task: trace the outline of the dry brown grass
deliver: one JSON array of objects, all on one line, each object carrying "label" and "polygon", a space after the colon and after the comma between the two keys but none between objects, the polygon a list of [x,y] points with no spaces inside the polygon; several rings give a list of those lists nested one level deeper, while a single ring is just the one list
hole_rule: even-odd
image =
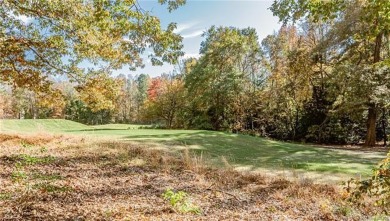
[{"label": "dry brown grass", "polygon": [[[266,177],[253,173],[243,173],[235,171],[225,161],[226,169],[216,169],[206,166],[206,160],[201,156],[194,156],[187,149],[178,155],[160,150],[154,150],[137,144],[106,141],[97,142],[80,137],[51,136],[47,135],[33,137],[13,135],[0,135],[0,220],[360,220],[365,219],[374,213],[370,208],[359,209],[348,204],[344,199],[342,189],[337,186],[314,184],[307,180],[290,181],[279,177]],[[169,188],[184,191],[189,194],[193,204],[201,208],[202,215],[176,213],[160,195]]]},{"label": "dry brown grass", "polygon": [[13,134],[0,134],[0,143],[4,146],[12,146],[17,145],[22,143],[26,143],[32,145],[40,145],[49,143],[53,141],[53,140],[60,139],[63,137],[61,136],[55,136],[47,134],[41,134],[33,136],[25,136]]}]

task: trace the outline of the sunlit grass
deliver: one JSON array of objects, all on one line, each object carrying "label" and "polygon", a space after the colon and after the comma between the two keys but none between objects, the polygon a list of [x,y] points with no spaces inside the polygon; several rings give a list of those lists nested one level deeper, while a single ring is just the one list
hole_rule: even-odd
[{"label": "sunlit grass", "polygon": [[244,135],[240,135],[222,132],[195,130],[173,130],[151,129],[143,129],[142,125],[120,124],[114,124],[94,126],[88,126],[70,121],[60,120],[2,120],[0,123],[0,131],[23,133],[28,133],[36,131],[42,131],[65,134],[81,135],[95,138],[110,139],[142,143],[149,147],[153,147],[170,151],[181,150],[187,148],[197,153],[209,157],[216,166],[222,166],[221,157],[225,157],[231,165],[240,168],[247,168],[247,170],[263,170],[276,171],[287,170],[303,172],[309,172],[313,174],[327,174],[327,176],[336,176],[348,178],[352,176],[367,176],[371,173],[371,169],[385,156],[385,153],[375,152],[364,152],[321,148],[308,145],[292,143],[281,142],[263,138]]}]

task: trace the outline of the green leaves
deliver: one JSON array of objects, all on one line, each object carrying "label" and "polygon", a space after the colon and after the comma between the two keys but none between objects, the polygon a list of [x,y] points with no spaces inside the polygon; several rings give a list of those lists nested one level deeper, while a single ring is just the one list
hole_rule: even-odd
[{"label": "green leaves", "polygon": [[[328,24],[329,29],[325,30],[323,39],[320,39],[321,43],[317,49],[326,52],[327,62],[331,64],[332,68],[330,71],[334,80],[333,84],[337,89],[336,94],[343,99],[338,98],[337,106],[337,110],[349,110],[356,113],[356,109],[370,109],[369,113],[374,113],[388,103],[389,99],[389,83],[387,67],[378,69],[377,65],[382,63],[388,59],[390,54],[389,42],[390,26],[390,1],[384,0],[334,0],[330,1],[310,0],[280,0],[273,3],[271,10],[285,23],[294,22],[302,19],[305,22],[311,22],[319,25]],[[375,132],[376,116],[373,114],[368,114],[368,121],[366,144],[371,146],[375,145]]]},{"label": "green leaves", "polygon": [[341,0],[275,0],[270,9],[274,15],[279,17],[280,21],[286,24],[290,21],[293,22],[299,21],[302,17],[316,22],[329,20],[337,18],[338,12],[344,10],[346,5],[347,1]]},{"label": "green leaves", "polygon": [[171,12],[181,6],[185,4],[186,2],[186,0],[159,0],[157,1],[161,4],[168,4],[168,8],[169,12]]},{"label": "green leaves", "polygon": [[232,128],[234,124],[241,124],[240,120],[228,120],[231,119],[240,119],[239,115],[248,107],[244,104],[245,98],[244,93],[254,93],[257,87],[256,83],[259,73],[260,47],[257,40],[258,38],[255,30],[251,28],[241,29],[230,27],[213,27],[203,34],[206,39],[202,42],[200,51],[202,55],[189,73],[185,77],[185,84],[190,94],[196,94],[195,99],[192,99],[193,106],[197,106],[198,111],[203,111],[205,115],[208,115],[208,121],[212,124],[214,129],[218,130],[222,128]]},{"label": "green leaves", "polygon": [[[175,25],[170,25],[167,30],[162,29],[159,19],[140,9],[137,2],[133,0],[123,1],[103,1],[99,0],[83,1],[74,0],[66,1],[55,0],[31,1],[3,0],[0,12],[0,23],[2,28],[0,34],[0,79],[10,83],[17,83],[18,86],[31,88],[35,86],[27,84],[19,73],[29,71],[34,73],[35,83],[42,82],[44,78],[59,74],[63,74],[71,78],[77,77],[80,71],[76,67],[83,61],[87,61],[97,64],[104,64],[106,68],[115,69],[120,68],[124,65],[128,65],[134,68],[143,66],[142,54],[148,49],[152,49],[154,53],[150,56],[156,65],[164,62],[175,63],[182,54],[181,37],[173,32]],[[186,2],[182,0],[174,1],[159,1],[164,4],[168,4],[168,9],[173,10]],[[31,19],[29,24],[22,22],[19,18],[24,17]]]},{"label": "green leaves", "polygon": [[188,198],[188,194],[186,192],[182,191],[175,192],[171,189],[167,189],[162,195],[164,199],[169,201],[170,205],[176,210],[181,213],[188,213],[201,214],[201,209],[190,202]]},{"label": "green leaves", "polygon": [[357,180],[353,179],[348,182],[345,188],[348,192],[350,194],[349,199],[350,201],[361,205],[366,203],[366,197],[372,197],[375,201],[375,206],[378,206],[385,214],[389,214],[390,202],[390,152],[385,159],[373,170],[373,175],[370,179],[366,180]]}]

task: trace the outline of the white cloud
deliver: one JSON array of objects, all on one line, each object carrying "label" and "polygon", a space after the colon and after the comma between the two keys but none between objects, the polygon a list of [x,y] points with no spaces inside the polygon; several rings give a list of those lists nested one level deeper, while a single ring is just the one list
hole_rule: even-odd
[{"label": "white cloud", "polygon": [[182,23],[178,24],[176,30],[175,28],[174,33],[178,34],[183,32],[183,31],[193,28],[196,24],[197,26],[198,22],[188,22],[186,23]]},{"label": "white cloud", "polygon": [[184,38],[192,38],[197,37],[203,34],[203,29],[199,29],[199,22],[183,22],[185,23],[180,23],[177,25],[177,29],[174,30],[174,33],[179,34]]},{"label": "white cloud", "polygon": [[33,18],[31,17],[30,17],[23,15],[18,15],[20,16],[16,16],[16,20],[17,19],[21,21],[26,24],[28,24],[32,22]]},{"label": "white cloud", "polygon": [[200,36],[203,34],[204,30],[203,29],[201,30],[197,30],[187,34],[182,34],[181,36],[184,38],[192,38]]},{"label": "white cloud", "polygon": [[126,36],[122,38],[122,42],[123,41],[131,43],[135,43],[134,42],[132,39],[128,39],[130,38]]},{"label": "white cloud", "polygon": [[187,53],[182,57],[185,59],[192,58],[196,58],[197,60],[200,56],[200,54],[196,53]]}]

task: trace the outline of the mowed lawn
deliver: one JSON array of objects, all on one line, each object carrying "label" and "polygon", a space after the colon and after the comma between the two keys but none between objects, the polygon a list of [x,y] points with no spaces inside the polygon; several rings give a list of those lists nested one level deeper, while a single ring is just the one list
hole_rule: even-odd
[{"label": "mowed lawn", "polygon": [[143,143],[148,147],[161,148],[170,151],[185,149],[190,149],[207,159],[216,166],[226,166],[226,162],[236,169],[262,172],[281,175],[307,177],[320,181],[336,181],[347,180],[352,177],[366,177],[370,175],[373,167],[387,154],[383,152],[341,150],[322,148],[308,145],[282,142],[264,138],[220,132],[196,130],[178,130],[144,129],[139,125],[116,124],[93,126],[88,126],[67,120],[0,120],[0,132],[13,133],[53,133],[81,135],[90,137]]}]

